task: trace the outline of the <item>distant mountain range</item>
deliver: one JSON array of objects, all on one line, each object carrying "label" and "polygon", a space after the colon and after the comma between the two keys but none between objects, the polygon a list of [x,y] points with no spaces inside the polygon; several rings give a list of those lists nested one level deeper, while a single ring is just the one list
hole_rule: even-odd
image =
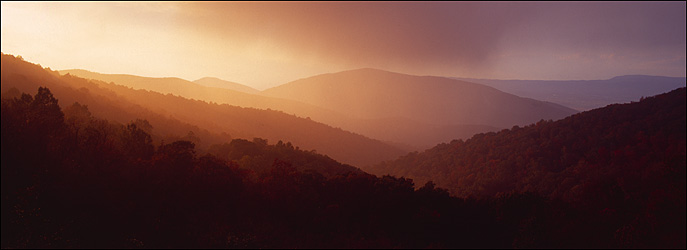
[{"label": "distant mountain range", "polygon": [[74,70],[65,70],[57,71],[61,74],[65,74],[112,83],[138,90],[147,90],[159,93],[176,95],[185,98],[205,101],[220,104],[227,104],[240,107],[283,111],[289,114],[338,127],[342,124],[348,124],[350,118],[334,111],[297,101],[260,95],[247,86],[212,78],[203,78],[193,82],[177,78],[158,78],[121,74],[103,74],[78,69]]},{"label": "distant mountain range", "polygon": [[[388,144],[304,118],[300,118],[280,111],[259,109],[215,104],[142,89],[135,89],[102,81],[88,80],[71,75],[61,75],[56,72],[46,70],[37,65],[26,62],[12,56],[2,54],[2,93],[6,95],[12,88],[25,93],[35,92],[41,85],[49,88],[62,105],[68,106],[76,102],[86,105],[95,117],[125,124],[137,119],[147,119],[158,134],[158,138],[174,140],[185,138],[190,140],[199,139],[198,148],[206,148],[212,144],[225,143],[231,139],[242,138],[250,140],[255,137],[264,138],[273,143],[279,141],[289,142],[304,150],[315,150],[341,162],[357,166],[364,166],[397,157],[405,152]],[[133,76],[123,76],[134,79],[142,79],[141,83],[172,90],[177,86],[188,93],[205,88],[177,78],[159,79],[155,83],[147,82],[145,78]]]},{"label": "distant mountain range", "polygon": [[494,131],[516,125],[523,125],[543,119],[560,119],[576,111],[558,105],[515,96],[482,85],[436,77],[421,77],[370,69],[360,69],[330,74],[326,74],[295,81],[257,93],[250,88],[239,84],[208,78],[192,82],[177,78],[153,78],[128,75],[102,74],[81,70],[64,70],[59,72],[109,82],[137,89],[143,89],[190,98],[245,107],[279,110],[302,117],[307,118],[387,142],[409,150],[419,150],[453,139],[466,139],[478,132]]},{"label": "distant mountain range", "polygon": [[319,113],[332,113],[330,110],[326,110],[299,102],[290,100],[273,98],[257,95],[257,90],[251,88],[247,86],[222,80],[215,78],[202,78],[193,82],[178,78],[172,77],[161,78],[145,77],[123,74],[104,74],[78,69],[64,70],[57,71],[61,74],[68,74],[88,79],[93,79],[110,83],[113,83],[135,89],[142,89],[156,92],[164,94],[172,94],[188,98],[212,102],[228,104],[245,107],[264,109],[273,109],[277,108],[288,113],[293,113],[297,111],[300,114],[316,115]]},{"label": "distant mountain range", "polygon": [[[127,75],[106,75],[77,70],[66,73],[53,71],[3,53],[1,75],[3,164],[3,247],[188,247],[325,248],[330,247],[395,248],[531,247],[566,248],[685,248],[685,178],[687,98],[685,86],[663,94],[579,112],[557,104],[517,96],[481,84],[440,77],[413,76],[371,69],[362,69],[315,76],[256,93],[249,88],[216,79],[202,79],[197,83],[175,78],[150,78]],[[654,90],[655,77],[617,77],[620,94],[628,96]],[[406,149],[462,137],[417,153]],[[583,96],[589,88],[570,94]],[[82,73],[103,80],[81,78]]]},{"label": "distant mountain range", "polygon": [[625,103],[638,100],[642,97],[652,96],[686,86],[686,77],[673,77],[638,75],[617,76],[607,80],[504,80],[461,78],[451,78],[455,79],[478,83],[493,87],[502,91],[529,98],[556,103],[582,111],[593,109],[616,103]]},{"label": "distant mountain range", "polygon": [[[295,100],[336,111],[345,115],[362,119],[380,121],[371,126],[364,124],[353,124],[343,127],[377,139],[401,142],[413,145],[422,145],[433,144],[444,141],[448,138],[457,138],[459,131],[482,132],[528,124],[543,119],[559,119],[575,113],[576,111],[559,105],[516,96],[483,85],[440,77],[416,76],[366,68],[329,74],[324,74],[294,81],[262,91],[263,95]],[[443,135],[443,140],[435,137]],[[414,137],[424,137],[424,141]]]},{"label": "distant mountain range", "polygon": [[478,84],[439,77],[407,75],[380,70],[366,68],[316,76],[295,81],[262,91],[266,95],[288,99],[297,99],[303,102],[337,111],[350,116],[368,119],[393,118],[406,118],[429,123],[442,125],[473,124],[503,127],[528,124],[543,119],[559,119],[574,113],[574,110],[555,104],[519,97]]},{"label": "distant mountain range", "polygon": [[209,87],[222,88],[238,91],[251,94],[256,94],[260,92],[259,90],[250,87],[245,85],[233,82],[228,81],[213,77],[205,77],[192,82],[205,86]]},{"label": "distant mountain range", "polygon": [[461,80],[430,76],[416,76],[366,68],[314,76],[294,81],[262,91],[258,91],[247,86],[215,78],[203,78],[192,82],[177,78],[155,78],[116,74],[103,74],[81,70],[64,70],[58,72],[113,83],[137,89],[142,89],[199,100],[252,108],[277,110],[346,130],[371,138],[377,139],[408,151],[420,150],[455,139],[467,139],[477,133],[495,131],[517,125],[521,126],[542,120],[557,120],[578,112],[566,105],[582,110],[601,107],[611,103],[637,101],[640,97],[660,93],[661,89],[669,90],[684,83],[684,78],[637,76],[617,77],[609,80],[589,81],[538,81],[466,79]]}]

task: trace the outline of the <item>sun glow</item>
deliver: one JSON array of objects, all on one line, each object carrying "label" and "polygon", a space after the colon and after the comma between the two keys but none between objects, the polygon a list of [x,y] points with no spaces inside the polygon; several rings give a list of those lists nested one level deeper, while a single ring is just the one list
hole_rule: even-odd
[{"label": "sun glow", "polygon": [[[16,54],[56,69],[85,68],[104,73],[122,73],[156,77],[171,76],[192,80],[210,76],[241,83],[263,89],[313,75],[360,68],[373,68],[422,75],[436,75],[481,78],[539,79],[605,79],[622,74],[637,74],[685,76],[684,14],[665,3],[607,3],[592,5],[577,3],[381,3],[326,3],[160,2],[2,2],[2,49],[4,53]],[[626,60],[584,60],[588,57],[570,58],[571,54],[591,55],[610,54]],[[584,13],[586,19],[580,20],[579,13]],[[634,28],[622,23],[638,24]]]}]

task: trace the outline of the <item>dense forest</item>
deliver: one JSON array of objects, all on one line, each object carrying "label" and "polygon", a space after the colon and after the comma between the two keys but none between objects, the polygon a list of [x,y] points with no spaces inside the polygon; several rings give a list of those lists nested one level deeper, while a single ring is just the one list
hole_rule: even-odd
[{"label": "dense forest", "polygon": [[[267,146],[267,141],[260,139],[249,141],[237,139],[229,143],[212,147],[220,156],[195,154],[193,142],[177,141],[153,146],[149,131],[153,128],[144,120],[137,120],[125,125],[117,125],[91,116],[87,107],[76,103],[62,111],[49,89],[40,87],[35,97],[24,93],[20,98],[2,99],[2,247],[261,247],[385,247],[476,246],[485,244],[474,237],[490,238],[486,231],[502,226],[480,208],[483,204],[451,198],[445,190],[437,189],[430,183],[416,191],[411,180],[386,176],[379,178],[340,164],[323,156],[293,148],[288,142]],[[495,246],[508,246],[511,238],[503,236],[500,242],[486,242]],[[312,164],[322,169],[308,169]]]},{"label": "dense forest", "polygon": [[0,249],[523,249],[687,249],[687,1],[644,1],[633,2],[483,1],[289,1],[281,2],[221,1],[1,1],[0,66]]},{"label": "dense forest", "polygon": [[[682,153],[682,170],[665,177],[663,185],[673,189],[652,190],[648,206],[625,208],[636,212],[637,218],[628,220],[620,207],[599,211],[535,193],[504,193],[485,199],[458,198],[429,182],[416,189],[412,179],[370,175],[312,152],[295,148],[289,142],[270,145],[266,140],[257,138],[252,141],[237,139],[210,147],[215,154],[197,155],[193,142],[183,140],[153,144],[150,133],[154,128],[145,120],[138,119],[124,125],[93,117],[86,106],[75,103],[62,110],[49,89],[40,87],[34,97],[28,94],[2,99],[2,248],[9,248],[92,248],[113,247],[144,248],[278,248],[355,247],[359,248],[568,247],[684,247],[684,144],[673,153]],[[681,183],[672,179],[682,179],[682,187],[669,186]],[[656,96],[655,100],[670,99]]]},{"label": "dense forest", "polygon": [[[280,112],[218,105],[59,74],[3,53],[2,92],[2,248],[326,248],[584,248],[685,247],[685,98],[685,88],[629,104],[619,104],[578,114],[558,121],[545,121],[439,145],[422,153],[414,153],[363,170],[336,160],[300,144],[280,135],[316,133],[310,139],[327,143],[351,156],[365,150],[368,156],[377,152],[366,147],[384,144]],[[267,139],[230,136],[215,127],[259,130],[287,125],[295,130],[278,130]],[[198,110],[221,115],[225,124],[192,125],[189,121],[208,121],[208,117],[190,117]],[[173,115],[161,108],[166,105],[184,112]],[[332,140],[326,134],[333,133],[348,140]],[[263,117],[256,123],[246,118]]]},{"label": "dense forest", "polygon": [[432,180],[458,197],[490,198],[506,193],[535,193],[544,197],[560,200],[587,209],[609,214],[616,219],[617,233],[631,234],[654,233],[663,237],[666,242],[680,242],[683,248],[685,243],[685,184],[686,104],[685,87],[664,94],[646,98],[638,102],[626,104],[616,104],[574,115],[558,121],[543,121],[524,127],[516,127],[496,133],[479,134],[466,141],[455,140],[450,143],[438,145],[421,153],[412,153],[395,160],[378,165],[370,172],[403,176],[420,182]]}]

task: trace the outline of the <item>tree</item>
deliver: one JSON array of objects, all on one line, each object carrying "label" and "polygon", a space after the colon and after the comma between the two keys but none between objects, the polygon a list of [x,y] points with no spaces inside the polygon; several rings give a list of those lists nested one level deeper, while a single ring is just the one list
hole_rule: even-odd
[{"label": "tree", "polygon": [[133,122],[128,124],[124,130],[122,136],[123,144],[124,148],[129,155],[135,158],[144,159],[150,159],[150,158],[154,152],[154,147],[152,144],[152,138],[147,132],[140,128],[136,125],[137,124]]},{"label": "tree", "polygon": [[154,164],[158,170],[163,171],[170,177],[172,182],[180,182],[189,178],[192,172],[195,161],[195,144],[188,141],[177,141],[170,144],[164,144],[159,146],[157,151],[153,158]]}]

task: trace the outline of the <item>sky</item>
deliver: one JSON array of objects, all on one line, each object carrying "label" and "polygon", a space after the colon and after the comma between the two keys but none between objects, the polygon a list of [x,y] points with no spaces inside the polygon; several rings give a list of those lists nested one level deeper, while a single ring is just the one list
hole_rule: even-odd
[{"label": "sky", "polygon": [[207,77],[215,77],[263,89],[319,74],[362,68],[374,68],[407,74],[500,79],[576,80],[607,79],[621,75],[639,74],[684,77],[686,73],[686,2],[364,2],[3,2],[1,7],[2,53],[22,56],[26,60],[55,70],[79,68],[102,73],[130,74],[154,77],[176,77],[191,80]]}]

